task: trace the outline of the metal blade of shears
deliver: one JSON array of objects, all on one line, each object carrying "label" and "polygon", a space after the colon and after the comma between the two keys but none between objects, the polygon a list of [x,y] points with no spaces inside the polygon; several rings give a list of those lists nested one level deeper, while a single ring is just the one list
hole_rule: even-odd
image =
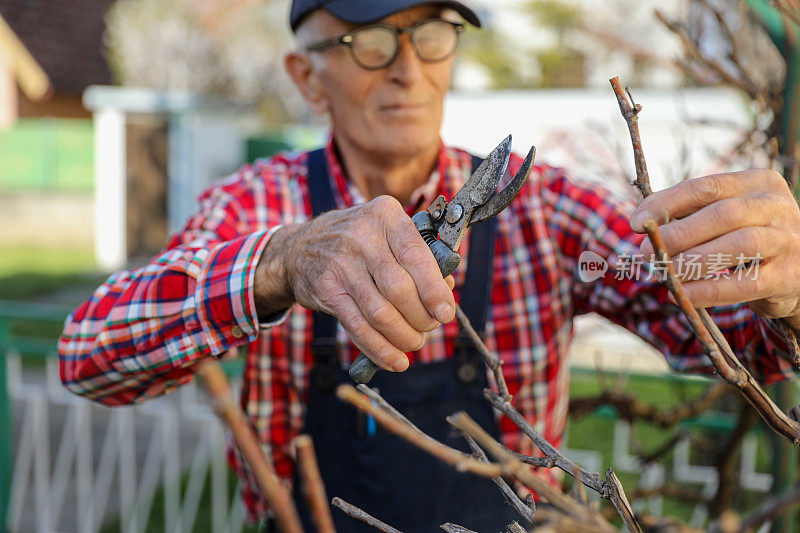
[{"label": "metal blade of shears", "polygon": [[524,161],[510,182],[497,194],[490,199],[485,203],[473,211],[469,226],[491,218],[500,212],[517,196],[527,180],[530,173],[535,155],[535,147],[531,147]]},{"label": "metal blade of shears", "polygon": [[505,173],[511,152],[511,134],[491,152],[457,193],[448,204],[439,229],[439,239],[452,250],[456,251],[467,227],[470,225],[474,210],[488,201],[494,192],[500,180]]}]

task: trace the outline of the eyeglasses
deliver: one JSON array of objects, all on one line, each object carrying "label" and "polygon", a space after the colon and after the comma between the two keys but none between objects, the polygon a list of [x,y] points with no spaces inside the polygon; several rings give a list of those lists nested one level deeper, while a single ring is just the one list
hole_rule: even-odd
[{"label": "eyeglasses", "polygon": [[400,28],[380,23],[363,26],[336,38],[311,44],[307,47],[307,51],[320,51],[337,46],[347,46],[355,62],[360,66],[368,70],[376,70],[384,68],[391,64],[399,53],[400,34],[409,32],[414,50],[420,60],[431,63],[442,61],[452,55],[456,49],[459,35],[464,29],[463,24],[436,18],[421,21],[409,27]]}]

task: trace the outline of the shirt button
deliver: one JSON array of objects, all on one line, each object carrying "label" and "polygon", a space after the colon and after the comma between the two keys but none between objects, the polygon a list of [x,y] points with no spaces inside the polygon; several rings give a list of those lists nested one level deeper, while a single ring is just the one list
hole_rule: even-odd
[{"label": "shirt button", "polygon": [[230,331],[231,334],[234,338],[239,339],[243,337],[244,333],[242,329],[238,326],[233,326]]}]

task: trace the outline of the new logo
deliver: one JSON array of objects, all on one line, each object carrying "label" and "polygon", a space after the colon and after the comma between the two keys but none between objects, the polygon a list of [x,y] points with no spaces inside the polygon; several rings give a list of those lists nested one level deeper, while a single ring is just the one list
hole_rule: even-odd
[{"label": "new logo", "polygon": [[598,254],[591,251],[583,251],[578,258],[578,275],[581,281],[586,282],[592,282],[602,277],[608,269],[608,263],[603,257]]}]

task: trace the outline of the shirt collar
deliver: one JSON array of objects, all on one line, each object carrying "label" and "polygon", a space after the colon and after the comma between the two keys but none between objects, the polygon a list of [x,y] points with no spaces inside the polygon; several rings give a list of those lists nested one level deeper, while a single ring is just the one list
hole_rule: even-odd
[{"label": "shirt collar", "polygon": [[[452,197],[461,187],[470,174],[471,168],[471,159],[469,155],[462,151],[446,147],[440,138],[440,149],[436,166],[428,180],[412,192],[410,202],[403,207],[410,216],[422,209],[426,208],[441,194],[449,201]],[[329,136],[325,151],[336,203],[339,208],[344,208],[365,202],[366,198],[346,176],[339,158],[331,132]]]}]

